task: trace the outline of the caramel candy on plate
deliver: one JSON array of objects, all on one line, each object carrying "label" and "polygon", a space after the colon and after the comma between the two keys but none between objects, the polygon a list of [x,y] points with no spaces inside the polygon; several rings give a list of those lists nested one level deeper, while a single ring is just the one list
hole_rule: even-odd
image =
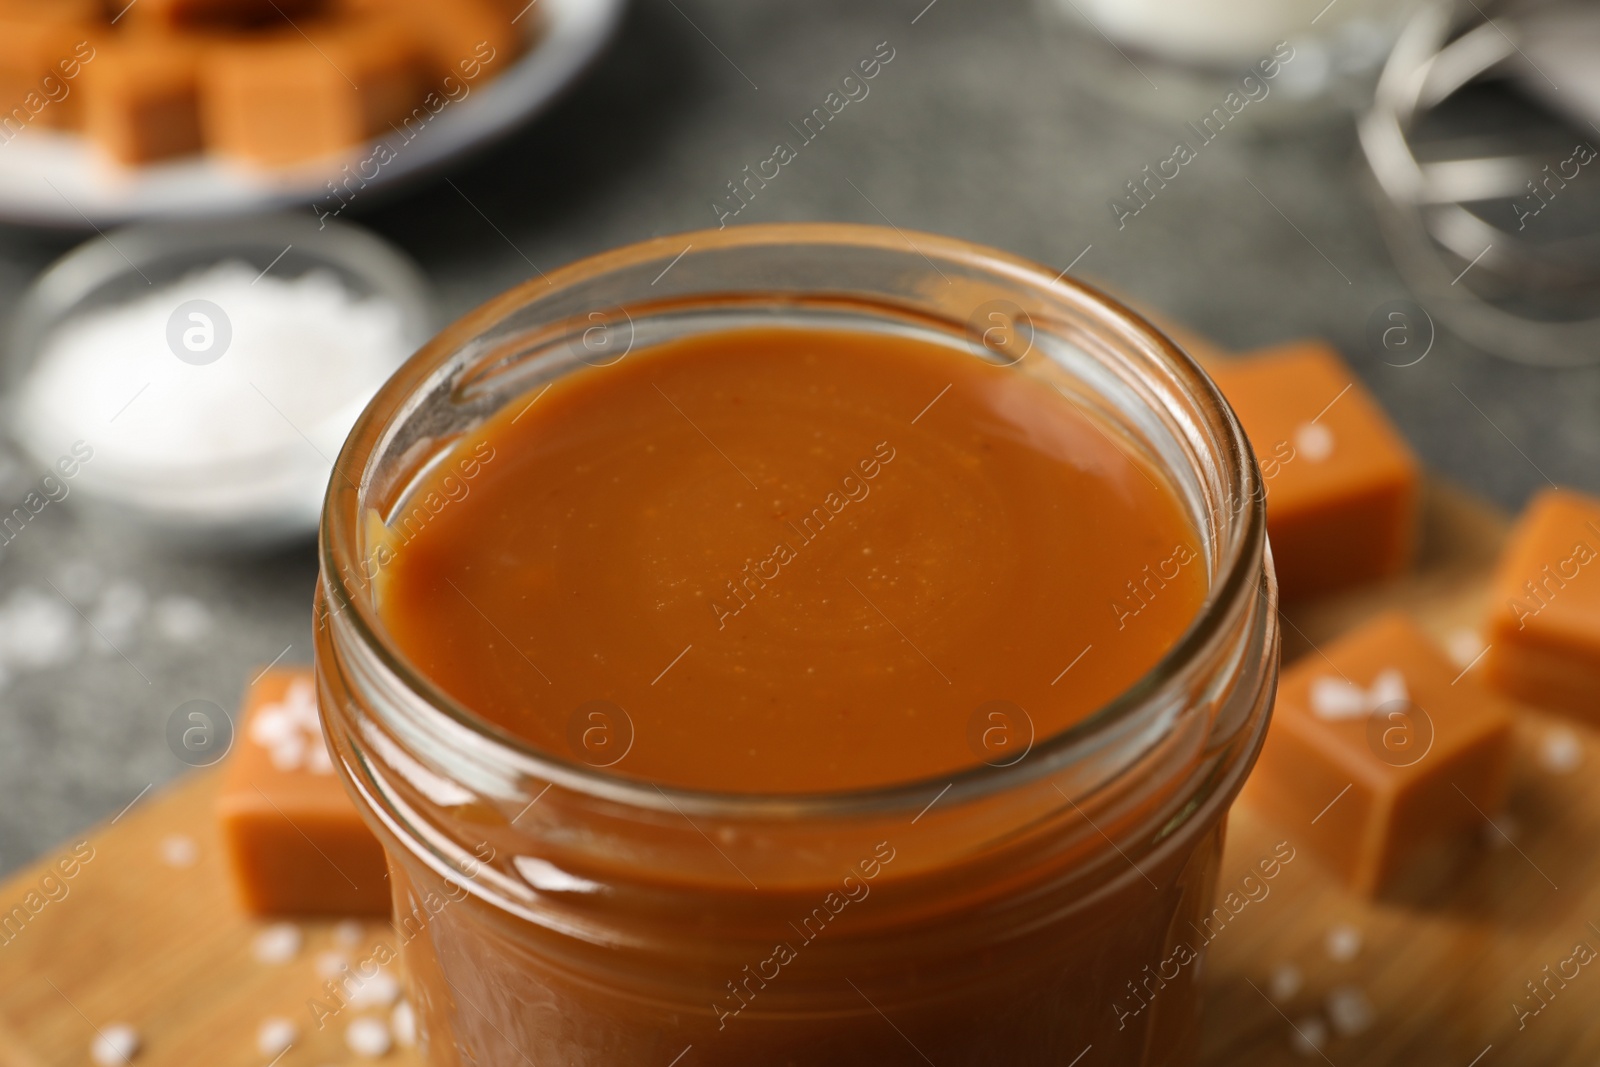
[{"label": "caramel candy on plate", "polygon": [[59,128],[76,128],[81,122],[80,96],[75,82],[96,55],[98,27],[73,17],[73,4],[57,10],[43,4],[25,9],[19,5],[0,5],[0,142],[8,141],[30,125]]},{"label": "caramel candy on plate", "polygon": [[1511,718],[1504,704],[1449,661],[1407,615],[1390,612],[1302,659],[1283,674],[1266,743],[1244,791],[1249,802],[1263,815],[1277,821],[1297,845],[1302,841],[1358,891],[1372,895],[1413,870],[1433,873],[1453,848],[1470,839],[1503,804],[1509,778]]},{"label": "caramel candy on plate", "polygon": [[306,28],[306,36],[294,33],[224,44],[208,52],[202,67],[202,122],[207,144],[219,153],[255,165],[280,166],[324,157],[363,142],[389,129],[422,102],[422,55],[413,30],[397,15],[352,16]]},{"label": "caramel candy on plate", "polygon": [[302,668],[270,669],[248,692],[233,751],[228,755],[217,811],[239,899],[254,914],[389,914],[390,900],[384,854],[337,778],[323,737],[311,670]]},{"label": "caramel candy on plate", "polygon": [[[426,55],[426,89],[441,94],[460,92],[454,85],[484,83],[504,72],[525,48],[528,15],[512,23],[518,12],[505,10],[509,5],[498,0],[453,0],[447,5],[434,0],[342,0],[350,11],[367,12],[388,11],[402,18],[412,27]],[[455,80],[449,84],[443,82],[447,76]]]},{"label": "caramel candy on plate", "polygon": [[139,0],[127,9],[126,15],[131,24],[172,29],[200,25],[257,26],[282,24],[288,20],[314,14],[325,6],[322,0]]},{"label": "caramel candy on plate", "polygon": [[85,67],[82,82],[86,131],[91,140],[109,157],[122,164],[139,164],[200,151],[201,143],[198,84],[202,44],[187,37],[150,34],[123,35],[102,45],[94,62]]},{"label": "caramel candy on plate", "polygon": [[1303,341],[1258,351],[1208,368],[1245,429],[1261,466],[1266,488],[1268,531],[1281,593],[1285,599],[1318,595],[1396,574],[1409,565],[1417,535],[1421,478],[1419,463],[1377,403],[1330,346],[1320,341]]},{"label": "caramel candy on plate", "polygon": [[1525,702],[1600,721],[1600,499],[1567,490],[1545,490],[1531,502],[1515,526],[1499,562],[1491,586],[1491,606],[1486,633],[1485,676],[1490,685]]}]

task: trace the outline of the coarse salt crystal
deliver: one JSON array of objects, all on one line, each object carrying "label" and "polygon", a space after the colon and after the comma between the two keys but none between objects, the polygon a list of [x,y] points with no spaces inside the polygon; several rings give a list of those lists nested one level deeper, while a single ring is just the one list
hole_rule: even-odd
[{"label": "coarse salt crystal", "polygon": [[1341,986],[1330,991],[1326,1001],[1326,1010],[1334,1031],[1343,1036],[1355,1036],[1367,1030],[1374,1020],[1374,1010],[1362,991],[1352,986]]},{"label": "coarse salt crystal", "polygon": [[360,943],[364,935],[364,928],[360,922],[353,920],[342,920],[334,926],[333,937],[336,943],[348,947],[354,947]]},{"label": "coarse salt crystal", "polygon": [[91,1057],[99,1067],[124,1067],[138,1054],[141,1044],[138,1034],[130,1025],[117,1023],[100,1028],[91,1046]]},{"label": "coarse salt crystal", "polygon": [[1445,646],[1448,655],[1457,666],[1463,669],[1474,663],[1484,650],[1484,643],[1476,631],[1464,628],[1452,631],[1446,639]]},{"label": "coarse salt crystal", "polygon": [[396,1039],[401,1045],[409,1047],[416,1043],[416,1022],[414,1010],[408,1000],[401,1000],[394,1009],[391,1015],[391,1028]]},{"label": "coarse salt crystal", "polygon": [[1313,1016],[1303,1018],[1293,1025],[1292,1042],[1297,1052],[1304,1056],[1319,1055],[1328,1038],[1327,1026],[1321,1019]]},{"label": "coarse salt crystal", "polygon": [[1557,728],[1546,733],[1540,742],[1538,758],[1540,764],[1546,771],[1557,774],[1566,774],[1575,771],[1583,762],[1583,747],[1577,735],[1569,729]]},{"label": "coarse salt crystal", "polygon": [[400,993],[400,984],[393,975],[380,970],[370,978],[363,981],[351,991],[349,999],[351,1006],[360,1009],[392,1006],[397,1000]]},{"label": "coarse salt crystal", "polygon": [[325,743],[319,739],[311,743],[307,752],[305,762],[306,769],[317,775],[331,775],[334,770],[332,759]]},{"label": "coarse salt crystal", "polygon": [[1390,668],[1378,673],[1370,687],[1365,689],[1345,679],[1325,676],[1314,679],[1309,694],[1312,712],[1319,717],[1334,720],[1362,717],[1392,703],[1409,701],[1408,690],[1403,676],[1398,669]]},{"label": "coarse salt crystal", "polygon": [[149,598],[142,587],[131,581],[117,580],[103,591],[96,605],[89,615],[89,620],[97,636],[114,646],[125,644],[135,636],[135,629],[146,613]]},{"label": "coarse salt crystal", "polygon": [[1288,1001],[1303,987],[1303,977],[1300,969],[1292,964],[1285,963],[1276,968],[1271,975],[1270,984],[1272,998],[1277,1001]]},{"label": "coarse salt crystal", "polygon": [[202,602],[192,597],[184,596],[167,596],[157,602],[151,615],[158,633],[166,640],[178,644],[193,644],[205,637],[211,629],[211,614]]},{"label": "coarse salt crystal", "polygon": [[197,862],[199,853],[198,846],[194,839],[184,835],[173,834],[166,837],[160,842],[160,851],[163,861],[169,866],[176,868],[190,868]]},{"label": "coarse salt crystal", "polygon": [[267,748],[270,760],[276,769],[287,773],[302,770],[321,775],[331,775],[334,769],[332,759],[326,748],[313,683],[304,679],[295,679],[279,702],[262,706],[253,717],[249,732],[252,741]]},{"label": "coarse salt crystal", "polygon": [[275,768],[282,772],[290,772],[301,768],[305,760],[307,745],[298,733],[281,739],[271,745],[269,749],[270,760]]},{"label": "coarse salt crystal", "polygon": [[275,706],[268,706],[257,713],[252,720],[249,732],[250,740],[266,747],[296,736],[298,732],[298,726]]},{"label": "coarse salt crystal", "polygon": [[1314,464],[1327,459],[1334,451],[1334,438],[1332,432],[1323,424],[1308,422],[1300,425],[1293,434],[1293,444],[1298,454]]},{"label": "coarse salt crystal", "polygon": [[298,678],[291,683],[281,706],[296,723],[307,729],[320,731],[321,727],[314,684],[309,680]]},{"label": "coarse salt crystal", "polygon": [[262,1056],[277,1057],[293,1046],[299,1035],[298,1027],[289,1019],[278,1017],[272,1017],[263,1021],[257,1032],[257,1050]]},{"label": "coarse salt crystal", "polygon": [[1398,669],[1390,668],[1381,672],[1374,680],[1368,692],[1367,698],[1371,709],[1376,710],[1387,704],[1409,701],[1409,694],[1403,675]]},{"label": "coarse salt crystal", "polygon": [[392,1036],[388,1026],[382,1020],[374,1018],[358,1018],[351,1023],[346,1031],[346,1043],[351,1051],[362,1057],[377,1058],[386,1054],[392,1048]]},{"label": "coarse salt crystal", "polygon": [[78,617],[72,606],[53,593],[47,595],[30,588],[22,588],[15,591],[0,607],[0,660],[22,668],[41,669],[62,665],[72,659],[79,649]]},{"label": "coarse salt crystal", "polygon": [[1359,930],[1348,924],[1338,924],[1328,930],[1325,940],[1325,948],[1330,958],[1340,962],[1346,962],[1355,958],[1362,948],[1362,936]]},{"label": "coarse salt crystal", "polygon": [[1313,680],[1310,690],[1311,709],[1317,716],[1327,719],[1338,719],[1359,717],[1367,712],[1365,693],[1361,688],[1345,680],[1323,676]]},{"label": "coarse salt crystal", "polygon": [[335,978],[343,974],[349,966],[349,959],[343,952],[329,951],[318,954],[315,961],[315,970],[320,977],[327,979]]},{"label": "coarse salt crystal", "polygon": [[281,964],[291,960],[299,953],[303,938],[300,928],[293,923],[281,922],[267,927],[260,932],[253,941],[253,954],[257,961],[266,964]]}]

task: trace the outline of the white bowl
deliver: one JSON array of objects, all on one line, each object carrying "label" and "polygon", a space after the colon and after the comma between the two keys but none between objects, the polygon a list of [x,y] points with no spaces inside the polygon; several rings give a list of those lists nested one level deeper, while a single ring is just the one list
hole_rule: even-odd
[{"label": "white bowl", "polygon": [[343,168],[372,159],[380,144],[388,145],[394,156],[376,168],[359,193],[372,197],[492,141],[539,112],[584,71],[612,34],[625,5],[623,0],[537,0],[521,21],[533,43],[529,51],[494,79],[470,86],[466,96],[446,106],[428,121],[425,132],[409,143],[398,133],[311,164],[276,172],[249,169],[205,154],[130,169],[105,162],[81,136],[31,126],[0,148],[0,220],[72,228],[103,227],[137,219],[230,215],[293,207],[332,209],[340,206],[326,183],[344,179]]},{"label": "white bowl", "polygon": [[[26,402],[32,372],[58,330],[94,312],[133,301],[217,264],[236,262],[285,280],[316,271],[332,274],[353,297],[380,299],[396,308],[399,335],[392,365],[377,369],[385,377],[436,330],[436,318],[428,284],[410,260],[379,237],[352,225],[290,215],[190,223],[147,223],[121,229],[86,242],[47,269],[23,297],[0,366],[6,431],[35,463],[52,473],[75,437],[97,445],[81,418],[69,427]],[[340,396],[311,396],[319,418],[255,449],[247,433],[229,449],[197,447],[178,462],[153,463],[136,457],[134,449],[101,448],[66,487],[67,495],[93,505],[104,518],[149,534],[167,546],[261,549],[314,535],[332,464],[345,435],[381,378],[365,373],[282,383],[279,389],[310,390],[341,380]],[[130,359],[148,359],[149,337],[130,341]],[[126,435],[124,428],[111,429],[119,412],[109,418],[100,443]],[[263,405],[279,406],[262,393]]]}]

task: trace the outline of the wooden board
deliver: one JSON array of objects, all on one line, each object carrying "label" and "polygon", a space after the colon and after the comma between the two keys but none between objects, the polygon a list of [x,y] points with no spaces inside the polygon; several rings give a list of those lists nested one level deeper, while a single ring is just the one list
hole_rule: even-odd
[{"label": "wooden board", "polygon": [[[305,940],[292,961],[268,965],[256,960],[252,942],[269,923],[249,919],[234,905],[212,808],[220,774],[209,770],[192,774],[164,792],[144,797],[111,824],[58,848],[0,888],[0,906],[8,910],[39,889],[43,878],[84,839],[94,854],[47,904],[0,949],[0,1067],[65,1067],[92,1063],[88,1053],[98,1031],[118,1021],[134,1026],[144,1040],[136,1067],[262,1067],[272,1058],[258,1052],[258,1032],[267,1018],[287,1018],[299,1027],[298,1039],[281,1067],[345,1063],[354,1058],[345,1045],[344,1028],[359,1013],[348,1008],[318,1033],[307,1000],[321,996],[320,956],[336,951],[357,963],[380,941],[395,946],[386,922],[364,922],[355,947],[336,945],[333,921],[298,922]],[[194,860],[190,866],[173,866],[166,853],[192,847]],[[421,1062],[399,1049],[381,1062],[407,1067]]]},{"label": "wooden board", "polygon": [[[1600,1059],[1600,960],[1583,967],[1520,1026],[1516,1007],[1539,1008],[1525,982],[1540,984],[1583,942],[1600,952],[1600,785],[1594,773],[1600,753],[1596,732],[1571,720],[1519,707],[1511,796],[1506,811],[1484,821],[1482,851],[1450,886],[1413,900],[1368,903],[1347,893],[1310,859],[1289,864],[1264,901],[1250,904],[1211,944],[1202,1062],[1209,1067],[1227,1064],[1442,1065],[1577,1067]],[[1401,581],[1314,605],[1284,608],[1285,663],[1385,608],[1407,608],[1447,649],[1473,634],[1486,609],[1488,573],[1504,539],[1509,521],[1492,508],[1437,482],[1429,487],[1419,568]],[[1294,830],[1268,822],[1242,804],[1231,815],[1222,884],[1228,885],[1280,840],[1295,841]],[[1334,994],[1346,1002],[1357,995],[1371,1006],[1372,1020],[1364,1032],[1339,1036],[1329,1023],[1328,1000]],[[1563,733],[1577,737],[1585,759],[1571,774],[1547,770],[1539,754],[1547,739]],[[1336,926],[1356,931],[1362,945],[1353,959],[1332,959],[1326,941]],[[1273,978],[1287,968],[1300,972],[1303,987],[1273,999]],[[1310,1034],[1320,1025],[1330,1032],[1320,1054],[1297,1041],[1296,1025]]]},{"label": "wooden board", "polygon": [[[1514,788],[1502,838],[1486,823],[1484,852],[1447,892],[1412,903],[1366,903],[1343,892],[1307,854],[1286,866],[1266,898],[1253,903],[1218,933],[1210,948],[1203,1063],[1210,1065],[1320,1063],[1338,1065],[1588,1065],[1600,1058],[1600,962],[1584,968],[1520,1031],[1512,1004],[1535,1006],[1523,984],[1567,959],[1580,939],[1600,948],[1600,812],[1596,736],[1582,727],[1528,710],[1520,718]],[[353,1008],[317,1031],[306,1002],[320,990],[319,957],[336,950],[358,960],[389,935],[385,924],[365,924],[356,949],[336,947],[332,922],[304,923],[305,945],[293,961],[269,966],[254,959],[251,943],[263,926],[238,914],[229,897],[210,810],[216,775],[205,771],[139,803],[86,838],[93,857],[0,948],[0,1067],[52,1067],[87,1063],[95,1028],[125,1020],[145,1039],[139,1067],[263,1067],[255,1036],[263,1020],[276,1015],[296,1022],[301,1033],[284,1066],[351,1062],[343,1036]],[[1480,618],[1485,576],[1505,534],[1505,517],[1457,492],[1437,485],[1429,490],[1421,565],[1404,580],[1333,601],[1285,609],[1285,657],[1293,659],[1383,607],[1408,607],[1444,642],[1456,640]],[[1239,806],[1232,817],[1222,885],[1235,884],[1251,865],[1294,834]],[[70,841],[0,887],[0,908],[45,898],[41,880],[76,844]],[[1538,746],[1554,730],[1576,731],[1589,764],[1566,776],[1541,769]],[[1331,994],[1372,1009],[1363,1033],[1333,1033],[1326,1004]],[[1335,960],[1325,945],[1336,926],[1357,933],[1361,946],[1351,959]],[[182,838],[196,847],[192,866],[172,866],[163,856]],[[1296,1027],[1312,1035],[1320,1024],[1331,1032],[1321,1051],[1296,1047]],[[398,1048],[381,1062],[404,1067],[417,1061]],[[1301,975],[1301,989],[1287,992],[1289,970]]]}]

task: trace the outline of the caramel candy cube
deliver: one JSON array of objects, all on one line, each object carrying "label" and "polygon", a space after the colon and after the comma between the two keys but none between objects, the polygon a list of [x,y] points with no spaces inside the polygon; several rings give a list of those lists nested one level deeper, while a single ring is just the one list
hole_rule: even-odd
[{"label": "caramel candy cube", "polygon": [[1373,398],[1330,346],[1320,341],[1304,341],[1264,350],[1211,367],[1213,376],[1247,433],[1266,482],[1268,531],[1281,593],[1285,599],[1318,595],[1395,574],[1408,566],[1416,540],[1419,515],[1420,469],[1416,458]]},{"label": "caramel candy cube", "polygon": [[1372,621],[1332,645],[1307,655],[1283,674],[1267,739],[1245,791],[1250,803],[1305,843],[1356,890],[1371,895],[1412,872],[1438,873],[1437,863],[1481,828],[1505,801],[1509,776],[1511,719],[1502,702],[1461,673],[1407,616],[1393,612]]},{"label": "caramel candy cube", "polygon": [[202,124],[208,146],[225,155],[261,166],[283,166],[327,156],[388,130],[422,101],[421,54],[413,31],[399,18],[378,15],[346,19],[298,34],[223,44],[208,53],[202,65]]},{"label": "caramel candy cube", "polygon": [[1498,564],[1491,586],[1491,607],[1486,630],[1485,676],[1490,685],[1522,701],[1600,721],[1600,499],[1565,490],[1545,490],[1530,503],[1513,531]]},{"label": "caramel candy cube", "polygon": [[139,164],[201,150],[198,85],[201,45],[192,39],[144,33],[105,44],[92,64],[86,66],[82,80],[86,133],[106,155],[123,164]]},{"label": "caramel candy cube", "polygon": [[[19,14],[24,15],[46,16],[55,20],[86,25],[101,22],[107,17],[107,5],[100,0],[0,0],[0,16]],[[109,13],[115,14],[120,5]]]},{"label": "caramel candy cube", "polygon": [[37,12],[0,8],[0,143],[8,142],[30,125],[58,128],[75,128],[81,124],[80,96],[76,81],[96,56],[97,27],[70,18],[70,4],[65,15],[42,7]]},{"label": "caramel candy cube", "polygon": [[[288,20],[314,14],[324,6],[323,0],[139,0],[126,10],[126,18],[132,25],[170,30],[196,26],[278,27]],[[127,0],[111,0],[119,9]]]},{"label": "caramel candy cube", "polygon": [[322,733],[311,671],[299,668],[269,670],[249,691],[233,749],[228,756],[218,803],[218,817],[237,893],[245,908],[255,914],[389,914],[391,901],[382,847],[362,820],[336,776]]},{"label": "caramel candy cube", "polygon": [[459,86],[485,83],[505,71],[525,48],[524,26],[533,12],[512,23],[518,12],[505,10],[511,4],[492,0],[452,0],[448,5],[432,0],[343,0],[352,11],[390,11],[402,17],[413,29],[426,55],[425,89],[443,96],[459,96]]}]

